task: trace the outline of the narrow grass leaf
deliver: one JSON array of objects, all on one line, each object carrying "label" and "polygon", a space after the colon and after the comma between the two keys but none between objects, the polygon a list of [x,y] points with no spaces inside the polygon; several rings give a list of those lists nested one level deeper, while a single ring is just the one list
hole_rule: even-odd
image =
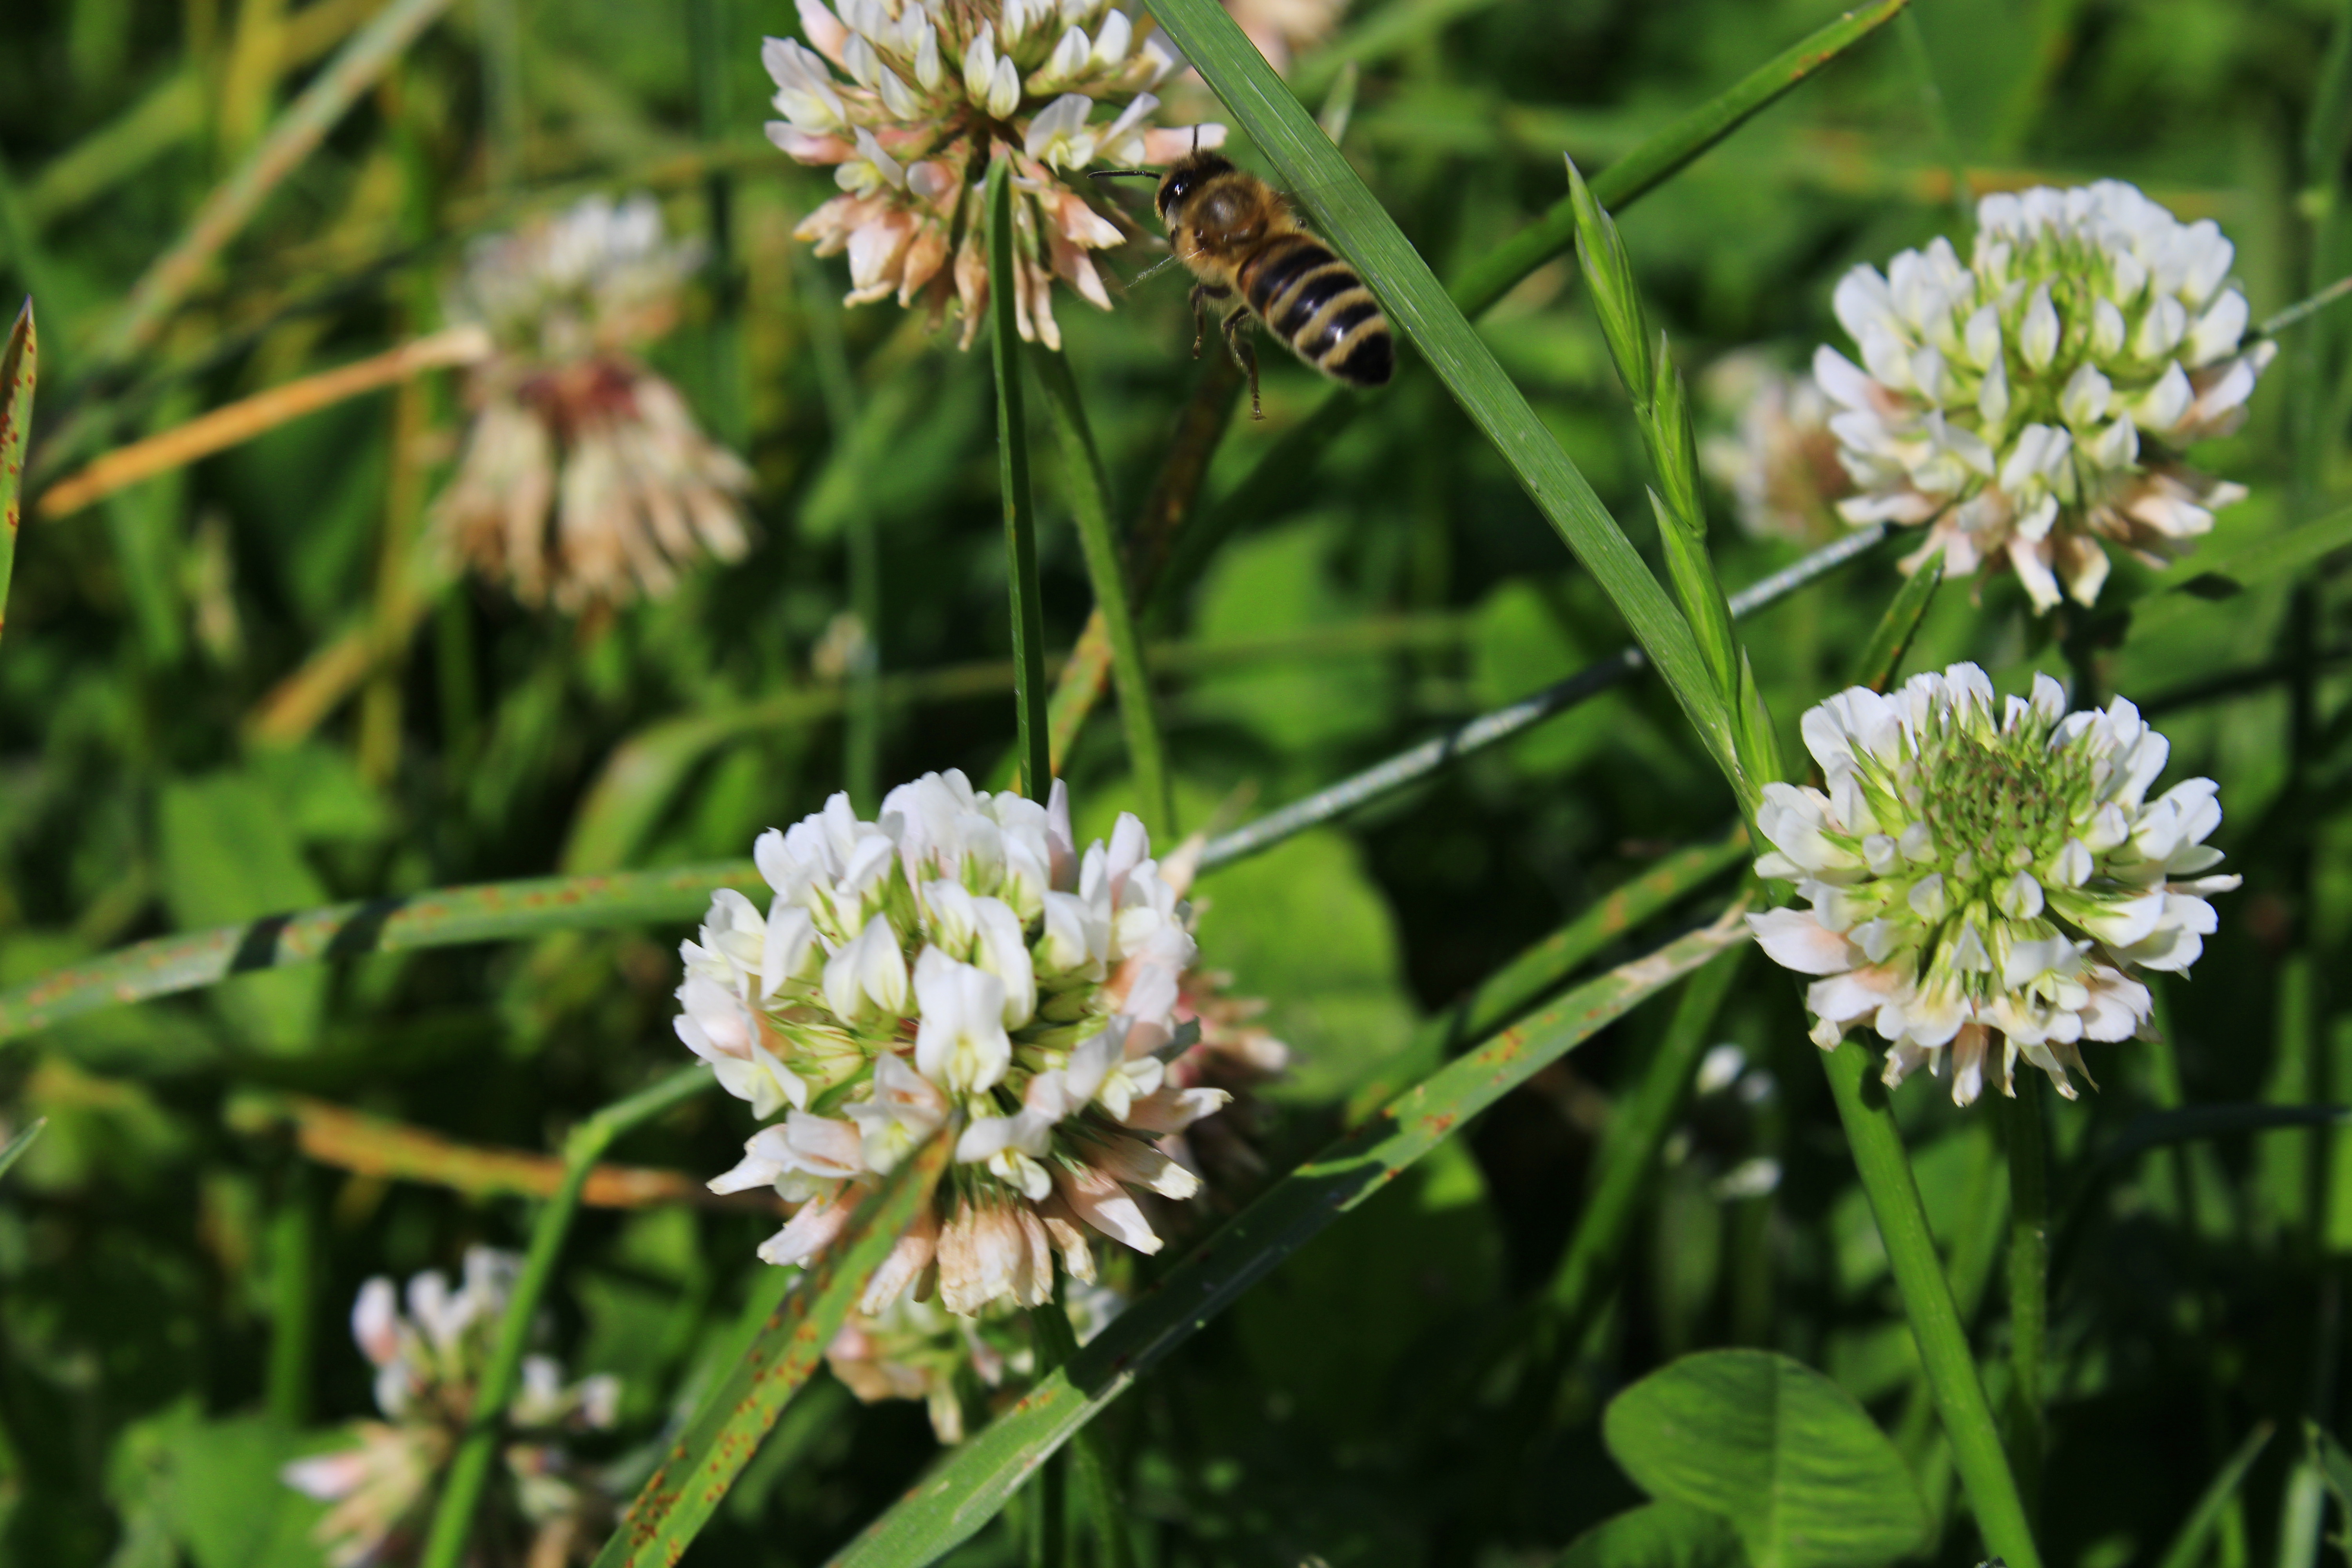
[{"label": "narrow grass leaf", "polygon": [[1549,521],[1605,591],[1669,686],[1708,749],[1742,795],[1727,710],[1707,674],[1693,635],[1634,548],[1430,269],[1319,127],[1215,0],[1164,0],[1154,14],[1302,202],[1320,235],[1356,265],[1394,325],[1431,365],[1496,447]]},{"label": "narrow grass leaf", "polygon": [[2352,546],[2352,509],[2337,511],[2197,564],[2195,572],[2168,583],[2130,606],[2130,640],[2158,642],[2183,620],[2198,615],[2208,603],[2235,598],[2247,590],[2289,576],[2337,550]]},{"label": "narrow grass leaf", "polygon": [[1114,533],[1108,482],[1066,355],[1037,345],[1030,355],[1059,449],[1064,483],[1108,648],[1129,764],[1150,831],[1157,840],[1173,843],[1176,833],[1172,784],[1154,710],[1153,696]]},{"label": "narrow grass leaf", "polygon": [[519,1387],[526,1349],[589,1175],[605,1149],[625,1132],[716,1083],[700,1064],[677,1071],[654,1085],[593,1115],[567,1138],[562,1183],[540,1210],[525,1260],[509,1298],[468,1416],[468,1427],[443,1479],[421,1563],[424,1568],[457,1568],[466,1552],[475,1512],[504,1439],[504,1415]]},{"label": "narrow grass leaf", "polygon": [[2221,1468],[2201,1495],[2158,1563],[2155,1568],[2199,1568],[2225,1509],[2275,1431],[2271,1422],[2265,1421],[2258,1423]]},{"label": "narrow grass leaf", "polygon": [[0,1147],[0,1175],[4,1175],[27,1151],[47,1125],[47,1118],[42,1117],[26,1125],[11,1138],[4,1147]]},{"label": "narrow grass leaf", "polygon": [[38,351],[32,300],[26,300],[0,352],[0,631],[5,631],[6,606],[21,521],[22,481],[37,375]]},{"label": "narrow grass leaf", "polygon": [[[1898,15],[1909,0],[1878,0],[1822,27],[1641,142],[1633,152],[1594,175],[1590,184],[1597,201],[1620,213]],[[1224,539],[1244,524],[1277,512],[1317,469],[1318,458],[1367,405],[1365,399],[1334,392],[1276,440],[1234,486],[1197,517],[1179,538],[1165,574],[1154,586],[1153,606],[1181,600]],[[1453,299],[1467,315],[1479,316],[1535,270],[1572,246],[1576,220],[1571,199],[1565,195],[1536,221],[1482,255],[1450,288]],[[1235,380],[1224,387],[1227,408],[1239,386]]]},{"label": "narrow grass leaf", "polygon": [[1436,1068],[1457,1049],[1486,1037],[1532,1008],[1600,953],[1741,860],[1749,853],[1746,829],[1738,827],[1722,840],[1678,851],[1621,884],[1547,938],[1518,953],[1457,1002],[1421,1023],[1405,1045],[1349,1098],[1349,1121],[1361,1120]]},{"label": "narrow grass leaf", "polygon": [[947,1165],[954,1140],[950,1129],[934,1136],[861,1201],[839,1240],[803,1275],[762,1327],[747,1352],[725,1374],[640,1491],[594,1563],[594,1568],[648,1568],[677,1563],[753,1455],[790,1398],[805,1382],[871,1276],[930,1196]]},{"label": "narrow grass leaf", "polygon": [[417,36],[448,5],[451,0],[394,0],[370,22],[301,92],[241,163],[205,199],[181,241],[153,262],[131,288],[120,314],[96,349],[94,372],[119,367],[148,343],[231,239],[241,231],[265,201],[319,146],[331,128]]},{"label": "narrow grass leaf", "polygon": [[1849,684],[1884,693],[1891,683],[1942,581],[1943,553],[1939,549],[1906,579],[1885,612],[1850,672]]},{"label": "narrow grass leaf", "polygon": [[698,865],[642,873],[489,883],[341,904],[140,942],[0,993],[0,1040],[13,1038],[94,1010],[197,989],[236,973],[379,952],[499,941],[565,930],[593,930],[692,920],[707,908],[711,889],[724,885],[756,890],[763,887],[751,862]]},{"label": "narrow grass leaf", "polygon": [[1450,1064],[1272,1186],[1021,1402],[947,1456],[901,1500],[832,1559],[836,1568],[914,1568],[929,1563],[982,1528],[1039,1466],[1147,1371],[1343,1213],[1356,1206],[1504,1095],[1663,987],[1748,935],[1736,906],[1721,920],[1595,979]]}]

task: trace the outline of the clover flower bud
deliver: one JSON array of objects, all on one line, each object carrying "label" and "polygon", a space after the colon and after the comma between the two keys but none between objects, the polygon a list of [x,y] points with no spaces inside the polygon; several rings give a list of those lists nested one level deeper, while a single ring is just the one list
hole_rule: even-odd
[{"label": "clover flower bud", "polygon": [[2107,181],[2064,191],[2046,187],[1985,197],[1968,264],[1944,240],[1897,256],[1885,271],[1859,266],[1838,284],[1833,303],[1862,363],[1823,345],[1813,373],[1837,410],[1830,422],[1857,493],[1839,504],[1849,523],[1927,524],[1928,535],[1906,568],[1942,550],[1948,573],[2011,567],[2041,613],[2068,597],[2093,604],[2111,567],[2103,540],[2158,568],[2181,556],[2244,489],[2186,467],[2179,454],[2192,442],[2233,430],[2275,344],[2242,342],[2248,316],[2244,294],[2226,283],[2234,250],[2210,219],[2185,225],[2130,184]]},{"label": "clover flower bud", "polygon": [[1956,1103],[1972,1103],[1990,1069],[2006,1094],[2021,1056],[2074,1099],[2070,1068],[2085,1076],[2080,1043],[2124,1041],[2146,1026],[2153,1000],[2137,971],[2186,972],[2217,922],[2207,895],[2238,887],[2236,875],[2208,875],[2222,857],[2203,842],[2221,820],[2213,781],[2190,779],[2150,801],[2147,794],[2168,757],[2168,743],[2120,697],[2104,710],[2067,713],[2056,682],[2038,675],[2031,700],[2011,697],[1997,710],[1990,682],[1977,666],[1960,663],[1884,696],[1855,687],[1807,711],[1801,733],[1825,776],[1826,790],[1769,784],[1757,824],[1772,848],[1756,863],[1759,875],[1793,881],[1807,906],[1748,917],[1767,953],[1785,967],[1818,977],[1806,993],[1817,1045],[1833,1049],[1849,1028],[1868,1026],[1888,1043],[1883,1078],[1891,1088],[1920,1066],[1949,1079]]}]

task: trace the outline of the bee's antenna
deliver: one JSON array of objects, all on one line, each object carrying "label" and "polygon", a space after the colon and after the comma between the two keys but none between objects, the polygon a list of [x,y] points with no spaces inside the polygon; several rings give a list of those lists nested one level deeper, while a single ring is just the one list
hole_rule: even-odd
[{"label": "bee's antenna", "polygon": [[1192,128],[1192,133],[1191,152],[1195,154],[1200,150],[1198,145],[1201,125],[1197,121]]},{"label": "bee's antenna", "polygon": [[1159,175],[1153,171],[1142,169],[1115,169],[1091,172],[1091,177],[1097,178],[1133,177],[1158,179]]}]

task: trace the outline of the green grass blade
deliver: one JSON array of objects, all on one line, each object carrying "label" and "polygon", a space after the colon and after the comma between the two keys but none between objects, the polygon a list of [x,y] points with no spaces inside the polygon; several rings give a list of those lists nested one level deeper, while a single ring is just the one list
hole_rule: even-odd
[{"label": "green grass blade", "polygon": [[1644,999],[1748,935],[1735,909],[1720,921],[1588,983],[1553,1005],[1444,1068],[1274,1185],[1165,1278],[1150,1296],[1137,1303],[1013,1408],[953,1451],[896,1505],[835,1557],[835,1568],[912,1568],[932,1562],[985,1525],[1029,1475],[1140,1376],[1333,1220],[1363,1201],[1504,1095]]},{"label": "green grass blade", "polygon": [[207,197],[181,240],[151,265],[134,285],[96,351],[93,374],[117,368],[149,343],[225,247],[240,232],[271,194],[307,159],[345,113],[418,35],[450,4],[450,0],[394,0],[367,24],[304,89],[240,164]]},{"label": "green grass blade", "polygon": [[1018,674],[1015,689],[1017,752],[1022,761],[1024,790],[1037,801],[1046,799],[1051,777],[1035,524],[1017,321],[1018,277],[1015,265],[1012,187],[1009,161],[1000,157],[990,167],[985,195],[1000,476],[1012,621],[1013,654]]},{"label": "green grass blade", "polygon": [[[1903,11],[1910,0],[1879,0],[1849,11],[1747,74],[1738,82],[1645,140],[1630,153],[1592,176],[1592,196],[1614,213],[1677,174],[1749,120],[1858,44]],[[1538,220],[1486,255],[1454,286],[1453,296],[1466,313],[1481,313],[1538,267],[1571,247],[1576,226],[1572,203],[1565,195]]]},{"label": "green grass blade", "polygon": [[[704,911],[711,889],[729,885],[761,893],[764,887],[750,862],[725,862],[640,872],[583,875],[477,885],[334,906],[143,942],[0,993],[0,1042],[92,1011],[194,990],[244,972],[371,953],[524,938],[563,930],[598,930],[691,919]],[[839,710],[840,692],[793,692],[718,714],[671,721],[650,728],[615,754],[589,793],[565,864],[613,858],[634,842],[685,772],[713,747],[751,731]],[[1209,843],[1201,862],[1203,875],[1504,740],[1636,673],[1645,665],[1634,648]],[[1731,597],[1735,618],[1759,611],[1868,552],[1884,535],[1874,525],[1825,547]],[[891,677],[883,683],[889,701],[977,695],[1003,689],[1005,668],[986,664]],[[1172,666],[1179,649],[1159,655]]]},{"label": "green grass blade", "polygon": [[[1440,735],[1208,842],[1198,863],[1203,874],[1265,850],[1297,834],[1394,792],[1630,680],[1648,666],[1639,647],[1632,647],[1501,709],[1477,716]],[[1842,538],[1729,597],[1728,609],[1735,622],[1761,610],[1871,551],[1885,536],[1884,525],[1872,525]]]},{"label": "green grass blade", "polygon": [[[1726,90],[1689,111],[1591,179],[1594,199],[1620,213],[1892,19],[1909,0],[1880,0],[1845,14],[1756,68]],[[1204,508],[1178,538],[1166,571],[1152,586],[1155,606],[1181,600],[1223,540],[1246,522],[1275,514],[1318,469],[1318,459],[1365,405],[1363,399],[1334,393],[1282,436],[1223,498]],[[1452,297],[1466,314],[1479,316],[1538,268],[1571,247],[1575,230],[1574,203],[1565,195],[1535,222],[1484,255],[1451,285]],[[1224,405],[1230,408],[1239,383],[1226,383]]]},{"label": "green grass blade", "polygon": [[562,1183],[540,1211],[525,1261],[501,1317],[496,1340],[477,1391],[468,1427],[444,1479],[421,1563],[424,1568],[457,1568],[467,1546],[476,1510],[504,1437],[503,1416],[519,1386],[525,1351],[589,1174],[609,1146],[625,1132],[716,1083],[700,1064],[677,1071],[654,1085],[591,1116],[567,1137]]},{"label": "green grass blade", "polygon": [[1943,553],[1940,549],[1906,580],[1882,617],[1851,671],[1849,684],[1883,693],[1891,683],[1942,581]]},{"label": "green grass blade", "polygon": [[1037,346],[1030,356],[1059,447],[1065,484],[1097,607],[1103,616],[1129,758],[1148,828],[1157,841],[1173,844],[1176,833],[1172,784],[1154,710],[1153,697],[1113,530],[1108,483],[1068,361],[1064,354]]},{"label": "green grass blade", "polygon": [[1605,591],[1669,686],[1708,749],[1742,795],[1727,710],[1706,672],[1692,633],[1613,519],[1431,271],[1349,164],[1226,13],[1212,0],[1164,0],[1154,14],[1298,197],[1320,235],[1354,263],[1400,332],[1436,371],[1465,411],[1490,439],[1551,524]]},{"label": "green grass blade", "polygon": [[47,1118],[42,1117],[28,1124],[9,1140],[5,1147],[0,1147],[0,1175],[4,1175],[27,1151],[46,1126]]},{"label": "green grass blade", "polygon": [[2274,1432],[2272,1423],[2258,1422],[2202,1493],[2157,1564],[2157,1568],[2197,1568],[2226,1507]]},{"label": "green grass blade", "polygon": [[1630,1237],[1638,1198],[1650,1179],[1672,1126],[1687,1100],[1698,1063],[1716,1037],[1711,1030],[1739,970],[1738,952],[1696,973],[1685,985],[1674,1015],[1633,1095],[1612,1110],[1598,1158],[1598,1171],[1587,1180],[1591,1194],[1551,1281],[1549,1303],[1553,1315],[1551,1372],[1554,1381],[1567,1359],[1574,1355]]},{"label": "green grass blade", "polygon": [[689,1426],[644,1486],[594,1563],[594,1568],[666,1568],[678,1561],[773,1426],[787,1401],[805,1383],[867,1280],[929,1197],[946,1168],[955,1138],[952,1127],[933,1137],[860,1202],[841,1238],[797,1281],[742,1356],[704,1401]]},{"label": "green grass blade", "polygon": [[2211,602],[2234,598],[2245,591],[2291,575],[2327,554],[2352,545],[2352,508],[2327,515],[2188,567],[2176,568],[2176,576],[2130,606],[2130,641],[2156,641]]},{"label": "green grass blade", "polygon": [[1748,856],[1746,829],[1738,827],[1722,840],[1677,851],[1601,897],[1554,933],[1513,957],[1453,1005],[1423,1021],[1407,1042],[1349,1097],[1349,1121],[1366,1116],[1433,1071],[1457,1050],[1510,1023],[1563,984],[1596,955]]},{"label": "green grass blade", "polygon": [[706,910],[711,890],[721,886],[762,889],[755,867],[744,860],[628,874],[489,883],[339,905],[141,942],[0,993],[0,1040],[10,1039],[91,1011],[195,989],[245,972],[371,953],[529,937],[562,930],[589,930],[692,920]]},{"label": "green grass blade", "polygon": [[32,300],[26,300],[0,352],[0,527],[5,533],[0,537],[0,631],[5,631],[6,605],[21,520],[22,480],[37,381],[38,353]]}]

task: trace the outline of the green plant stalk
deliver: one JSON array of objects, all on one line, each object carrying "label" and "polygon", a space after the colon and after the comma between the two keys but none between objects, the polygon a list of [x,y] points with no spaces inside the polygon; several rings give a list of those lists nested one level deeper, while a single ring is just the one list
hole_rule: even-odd
[{"label": "green plant stalk", "polygon": [[742,1352],[731,1362],[641,1489],[596,1558],[593,1568],[669,1568],[685,1553],[797,1391],[804,1384],[872,1276],[934,1193],[951,1154],[957,1131],[951,1124],[902,1161],[857,1206],[840,1237],[796,1280]]},{"label": "green plant stalk", "polygon": [[0,634],[5,632],[6,605],[21,521],[21,483],[37,377],[38,346],[31,300],[25,302],[0,352]]},{"label": "green plant stalk", "polygon": [[1453,1061],[1275,1184],[1160,1280],[1153,1293],[1120,1315],[1060,1370],[1046,1376],[1018,1404],[950,1453],[893,1507],[834,1557],[835,1568],[911,1568],[932,1562],[985,1525],[1034,1470],[1138,1379],[1331,1222],[1365,1200],[1499,1099],[1635,1005],[1748,935],[1736,904],[1721,920],[1585,984],[1554,1005]]},{"label": "green plant stalk", "polygon": [[285,179],[321,143],[330,130],[418,35],[447,6],[451,0],[394,0],[365,26],[310,83],[234,172],[209,194],[182,239],[152,264],[132,286],[121,310],[94,350],[91,374],[118,369],[152,342],[163,321],[177,308],[208,266]]},{"label": "green plant stalk", "polygon": [[1689,1095],[1695,1071],[1709,1043],[1710,1032],[1741,968],[1746,949],[1738,949],[1694,973],[1683,986],[1674,1014],[1633,1096],[1612,1110],[1599,1154],[1599,1171],[1548,1292],[1551,1352],[1546,1385],[1558,1384],[1592,1323],[1632,1230],[1639,1197],[1654,1173],[1659,1152]]},{"label": "green plant stalk", "polygon": [[1066,488],[1097,608],[1103,615],[1127,750],[1147,828],[1157,842],[1173,844],[1177,831],[1172,780],[1153,706],[1154,700],[1113,530],[1108,482],[1067,357],[1040,345],[1031,345],[1030,358],[1059,447]]},{"label": "green plant stalk", "polygon": [[510,193],[523,176],[525,124],[522,100],[522,33],[517,0],[474,0],[486,111],[484,144],[487,181],[493,193]]},{"label": "green plant stalk", "polygon": [[[871,815],[879,811],[883,711],[880,658],[881,570],[878,522],[872,507],[853,496],[845,521],[851,610],[863,630],[864,647],[846,677],[849,689],[844,739],[844,785],[859,813]],[[860,411],[838,310],[813,261],[796,246],[792,254],[820,391],[836,442],[853,447],[862,459],[875,438],[864,420],[886,416],[880,408]]]},{"label": "green plant stalk", "polygon": [[[1074,1459],[1078,1489],[1098,1544],[1102,1568],[1134,1568],[1135,1554],[1112,1461],[1099,1432],[1090,1427],[1081,1430],[1070,1443],[1068,1457]],[[1034,1311],[1032,1320],[1040,1338],[1041,1365],[1047,1373],[1064,1367],[1075,1357],[1079,1347],[1063,1303],[1058,1298]]]},{"label": "green plant stalk", "polygon": [[677,1071],[646,1089],[592,1115],[566,1138],[564,1182],[539,1213],[524,1263],[499,1323],[498,1335],[478,1387],[468,1426],[444,1479],[421,1561],[425,1568],[458,1568],[479,1499],[499,1452],[503,1417],[518,1385],[530,1330],[553,1273],[590,1171],[617,1137],[711,1086],[716,1081],[700,1064]]},{"label": "green plant stalk", "polygon": [[1730,716],[1687,625],[1583,477],[1391,219],[1229,15],[1213,0],[1161,0],[1155,16],[1295,193],[1321,236],[1357,267],[1394,327],[1433,368],[1567,544],[1606,593],[1665,681],[1704,744],[1743,801],[1753,792],[1735,752]]},{"label": "green plant stalk", "polygon": [[1009,160],[1000,157],[990,166],[983,200],[986,215],[1001,488],[1011,609],[1013,655],[1017,672],[1015,689],[1016,749],[1022,762],[1022,787],[1032,798],[1043,802],[1049,793],[1052,773],[1047,726],[1042,608],[1038,584],[1036,532],[1021,369],[1016,306],[1019,279],[1016,268]]},{"label": "green plant stalk", "polygon": [[2010,1568],[2042,1568],[2023,1503],[1927,1224],[1901,1136],[1881,1094],[1874,1097],[1864,1088],[1868,1053],[1851,1039],[1822,1057],[1864,1189],[1885,1249],[1930,1391],[1989,1553],[2004,1559]]},{"label": "green plant stalk", "polygon": [[2009,1394],[2009,1450],[2029,1521],[2038,1514],[2041,1470],[2044,1450],[2043,1416],[2048,1305],[2050,1234],[2045,1141],[2040,1088],[2032,1070],[2014,1074],[2014,1095],[2002,1100],[2011,1182],[2011,1225],[2008,1255],[2011,1375]]}]

